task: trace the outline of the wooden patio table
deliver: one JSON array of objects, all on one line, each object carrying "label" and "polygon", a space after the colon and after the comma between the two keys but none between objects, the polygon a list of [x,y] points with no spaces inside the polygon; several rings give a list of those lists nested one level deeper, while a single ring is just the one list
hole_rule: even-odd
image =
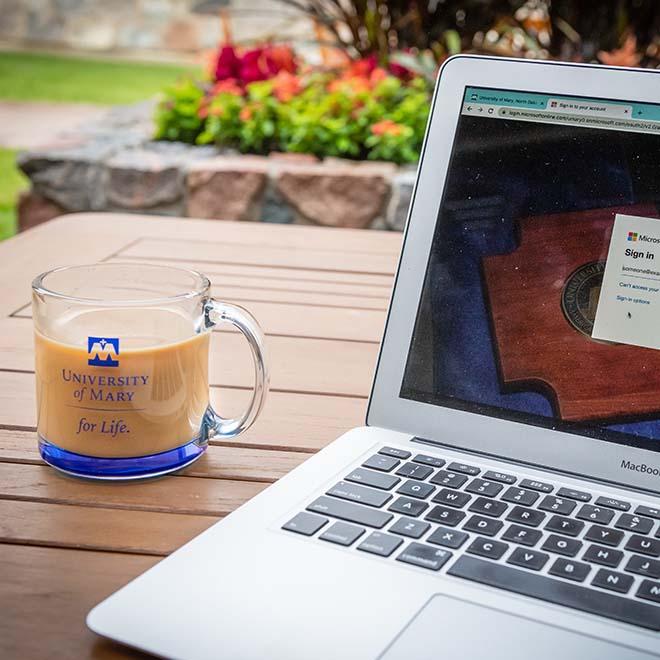
[{"label": "wooden patio table", "polygon": [[[88,213],[64,216],[0,243],[0,658],[114,658],[140,655],[94,635],[85,626],[85,615],[92,606],[278,479],[347,429],[362,424],[401,240],[399,233],[129,215]],[[196,268],[211,277],[215,297],[245,306],[255,314],[266,332],[271,368],[271,391],[261,417],[250,430],[234,441],[213,441],[204,457],[177,475],[135,483],[95,483],[67,477],[42,463],[37,450],[30,284],[36,273],[61,265],[90,263],[100,261],[152,262]],[[235,413],[246,404],[254,375],[247,345],[238,333],[225,329],[213,334],[210,365],[211,399],[225,415]]]}]

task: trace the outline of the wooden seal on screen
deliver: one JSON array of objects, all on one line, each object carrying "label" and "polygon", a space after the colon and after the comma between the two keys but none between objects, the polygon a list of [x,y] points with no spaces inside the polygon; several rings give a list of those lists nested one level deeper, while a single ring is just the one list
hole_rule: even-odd
[{"label": "wooden seal on screen", "polygon": [[634,205],[525,218],[518,223],[518,248],[507,254],[488,256],[482,259],[486,304],[490,318],[495,353],[503,392],[538,391],[548,396],[558,417],[567,421],[594,421],[623,422],[660,417],[660,351],[628,345],[596,341],[590,337],[615,213],[653,217],[658,215],[654,205]]}]

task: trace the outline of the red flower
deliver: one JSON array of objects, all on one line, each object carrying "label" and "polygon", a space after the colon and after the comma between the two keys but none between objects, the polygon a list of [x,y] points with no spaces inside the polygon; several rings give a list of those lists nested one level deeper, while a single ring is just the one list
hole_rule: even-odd
[{"label": "red flower", "polygon": [[378,65],[377,55],[373,54],[369,56],[362,58],[351,63],[348,68],[348,75],[368,78]]},{"label": "red flower", "polygon": [[398,78],[403,81],[409,81],[414,77],[414,73],[409,69],[395,62],[389,62],[388,69],[390,73]]},{"label": "red flower", "polygon": [[215,69],[215,80],[218,81],[225,80],[231,78],[237,78],[239,73],[239,60],[235,48],[232,46],[224,46],[220,49]]},{"label": "red flower", "polygon": [[245,85],[257,81],[265,80],[269,77],[264,56],[264,48],[256,48],[245,53],[240,60],[239,73],[238,77]]}]

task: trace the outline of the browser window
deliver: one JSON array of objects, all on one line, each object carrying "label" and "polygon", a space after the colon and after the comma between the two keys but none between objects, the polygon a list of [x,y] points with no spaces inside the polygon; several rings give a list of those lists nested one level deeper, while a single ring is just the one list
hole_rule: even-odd
[{"label": "browser window", "polygon": [[657,450],[660,431],[660,180],[656,173],[660,155],[660,105],[469,87],[465,93],[401,390],[402,397]]}]

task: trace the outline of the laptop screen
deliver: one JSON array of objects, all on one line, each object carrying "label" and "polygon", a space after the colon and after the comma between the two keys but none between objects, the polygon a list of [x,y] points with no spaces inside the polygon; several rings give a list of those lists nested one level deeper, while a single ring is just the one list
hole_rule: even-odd
[{"label": "laptop screen", "polygon": [[660,342],[660,105],[466,87],[400,394],[404,398],[566,431],[649,449],[660,449]]}]

